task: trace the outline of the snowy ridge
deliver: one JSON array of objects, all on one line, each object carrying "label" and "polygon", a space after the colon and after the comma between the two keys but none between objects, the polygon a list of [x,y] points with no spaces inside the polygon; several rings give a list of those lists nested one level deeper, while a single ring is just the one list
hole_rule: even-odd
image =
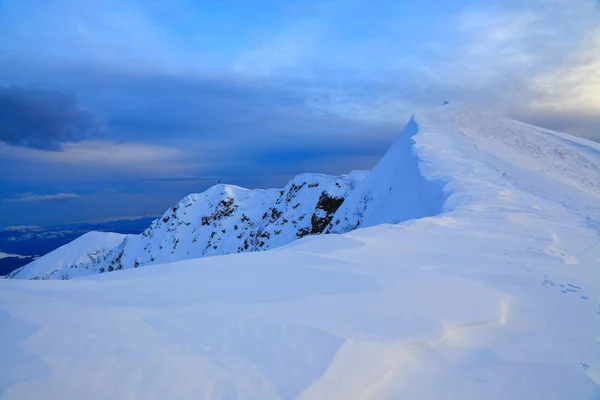
[{"label": "snowy ridge", "polygon": [[327,230],[328,233],[344,233],[360,227],[365,227],[385,223],[397,223],[408,220],[439,214],[442,210],[445,200],[444,185],[446,181],[426,178],[419,171],[420,158],[413,148],[413,136],[419,132],[419,126],[414,116],[410,120],[397,140],[375,167],[369,176],[360,183],[336,213],[333,220]]},{"label": "snowy ridge", "polygon": [[[600,144],[560,133],[539,128],[519,122],[500,117],[485,109],[468,109],[456,115],[453,122],[457,130],[469,138],[477,148],[488,154],[496,154],[508,162],[516,163],[536,173],[541,173],[552,179],[558,178],[563,182],[582,190],[594,196],[600,196],[600,165],[597,160],[600,150]],[[498,151],[496,147],[501,147],[504,151]]]},{"label": "snowy ridge", "polygon": [[99,232],[89,232],[71,242],[32,262],[14,271],[7,275],[9,279],[17,277],[24,279],[68,279],[69,277],[65,271],[72,265],[91,262],[95,260],[102,254],[120,243],[124,240],[125,235],[113,233]]},{"label": "snowy ridge", "polygon": [[[335,212],[355,186],[367,173],[363,171],[355,171],[350,174],[336,177],[319,174],[303,174],[296,177],[282,189],[250,190],[230,185],[215,185],[203,193],[189,195],[167,211],[140,235],[128,235],[112,248],[103,246],[94,250],[94,257],[86,257],[91,250],[87,247],[81,249],[82,258],[74,258],[71,263],[66,263],[51,253],[39,259],[33,267],[26,266],[10,274],[8,278],[43,279],[66,279],[93,274],[202,257],[226,254],[266,250],[284,245],[304,236],[322,233],[331,221]],[[81,242],[76,241],[66,246],[75,254]]]},{"label": "snowy ridge", "polygon": [[[0,325],[5,336],[0,345],[1,398],[117,399],[355,399],[364,400],[421,399],[502,400],[509,399],[594,400],[600,396],[600,195],[595,186],[599,178],[594,172],[600,162],[599,145],[501,118],[485,110],[449,105],[414,117],[410,145],[419,168],[398,160],[374,171],[354,189],[373,198],[354,221],[362,227],[388,217],[401,219],[431,212],[427,206],[391,195],[386,176],[417,188],[444,181],[441,203],[439,190],[420,191],[421,200],[441,207],[441,214],[363,228],[339,235],[312,235],[270,251],[199,258],[65,281],[0,280]],[[352,216],[360,203],[350,203],[351,193],[338,210],[340,216]],[[391,209],[395,205],[409,205],[406,211]]]},{"label": "snowy ridge", "polygon": [[[485,109],[448,104],[432,113],[412,116],[397,140],[371,172],[356,171],[346,176],[334,177],[318,174],[302,174],[293,179],[284,189],[250,190],[230,185],[217,185],[200,194],[189,195],[158,219],[141,235],[129,235],[113,248],[102,248],[93,259],[84,257],[90,249],[82,249],[82,261],[67,265],[56,266],[53,257],[43,258],[36,264],[36,276],[21,269],[10,274],[8,278],[65,279],[93,274],[209,256],[272,249],[292,242],[307,235],[326,233],[345,233],[360,227],[367,227],[385,223],[399,223],[407,220],[436,215],[461,203],[460,193],[456,193],[447,201],[453,190],[450,178],[441,173],[442,168],[428,172],[427,158],[431,156],[431,145],[422,145],[415,135],[434,126],[441,126],[455,134],[439,138],[444,145],[439,152],[454,156],[457,142],[466,140],[479,151],[475,157],[496,158],[499,163],[516,163],[521,166],[517,174],[538,174],[538,182],[559,176],[563,182],[597,197],[600,192],[600,168],[594,157],[600,150],[596,144],[500,117]],[[553,196],[553,193],[543,193],[545,186],[529,180],[539,195]],[[564,198],[571,207],[582,207],[572,198]],[[520,180],[504,171],[502,178]],[[461,164],[461,159],[452,159],[453,165]],[[469,200],[477,190],[468,193]]]}]

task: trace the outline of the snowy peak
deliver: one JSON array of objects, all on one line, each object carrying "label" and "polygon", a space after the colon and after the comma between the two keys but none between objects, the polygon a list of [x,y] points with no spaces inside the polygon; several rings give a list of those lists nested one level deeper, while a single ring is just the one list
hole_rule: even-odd
[{"label": "snowy peak", "polygon": [[[41,279],[53,279],[59,276],[64,279],[137,267],[209,256],[266,250],[284,245],[305,236],[323,233],[333,218],[336,211],[355,187],[368,174],[363,171],[355,171],[350,174],[336,177],[318,174],[302,174],[290,181],[283,189],[251,190],[235,186],[219,184],[202,193],[189,195],[168,210],[140,235],[128,235],[111,248],[104,247],[92,256],[57,264],[53,258],[42,257],[37,265],[47,264],[45,268],[36,268],[35,276]],[[16,278],[32,277],[27,266],[10,277]],[[87,247],[83,253],[89,253]]]},{"label": "snowy peak", "polygon": [[414,116],[409,121],[399,137],[369,175],[357,187],[337,212],[327,231],[331,233],[343,233],[359,227],[371,226],[383,223],[397,223],[411,219],[434,215],[441,212],[445,199],[443,188],[445,182],[437,180],[427,180],[419,170],[421,160],[414,150],[414,142],[413,138],[419,131],[419,125]]},{"label": "snowy peak", "polygon": [[[297,176],[282,189],[250,190],[228,185],[218,185],[203,193],[189,196],[167,212],[141,235],[149,240],[144,250],[153,256],[156,262],[161,262],[165,258],[172,258],[185,259],[189,258],[249,251],[257,251],[280,246],[305,235],[321,233],[332,218],[334,213],[357,182],[364,174],[355,173],[347,176],[336,177],[314,174],[305,174]],[[148,263],[146,259],[138,257],[140,264]]]}]

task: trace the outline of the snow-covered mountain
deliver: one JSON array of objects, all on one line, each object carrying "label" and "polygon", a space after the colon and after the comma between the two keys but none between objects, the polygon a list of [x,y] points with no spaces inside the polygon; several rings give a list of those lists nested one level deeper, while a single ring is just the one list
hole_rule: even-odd
[{"label": "snow-covered mountain", "polygon": [[[516,122],[484,110],[450,105],[416,115],[380,164],[350,191],[325,228],[331,232],[360,227],[344,234],[311,235],[269,251],[198,258],[63,281],[0,280],[0,355],[0,397],[9,399],[289,399],[312,400],[331,399],[592,400],[600,396],[600,144]],[[241,204],[263,206],[260,193],[221,187],[199,214],[187,214],[202,219],[208,211],[208,238],[214,229],[211,223],[244,213]],[[187,224],[169,224],[174,216],[189,223],[179,207],[156,222],[152,252],[163,246],[165,260],[178,254],[157,238]],[[234,192],[241,205],[229,217],[231,206],[218,204]],[[67,264],[81,261],[78,254],[60,256]],[[315,206],[322,192],[317,187],[311,200]],[[218,247],[230,242],[223,236]]]},{"label": "snow-covered mountain", "polygon": [[528,168],[539,168],[536,160],[542,158],[547,161],[539,172],[544,176],[560,176],[567,182],[593,194],[600,190],[598,165],[578,149],[570,146],[568,136],[543,130],[501,117],[483,109],[463,109],[457,114],[455,105],[447,105],[434,115],[411,118],[397,140],[370,173],[359,171],[336,177],[318,174],[303,174],[296,177],[283,189],[251,190],[229,185],[217,185],[202,193],[190,195],[168,210],[140,235],[127,235],[111,249],[102,242],[100,247],[78,249],[79,240],[56,250],[59,254],[65,251],[80,255],[76,262],[66,263],[51,253],[10,274],[7,278],[30,279],[66,279],[99,273],[210,256],[275,249],[307,235],[348,232],[359,227],[366,227],[384,223],[393,223],[440,214],[452,187],[444,190],[447,180],[437,171],[426,176],[419,171],[426,166],[421,162],[432,155],[415,142],[413,137],[425,127],[443,125],[449,117],[455,129],[460,127],[464,139],[469,138],[473,147],[488,152],[495,152],[492,147],[504,149],[512,157],[504,162],[518,161]]},{"label": "snow-covered mountain", "polygon": [[[335,177],[319,174],[303,174],[296,177],[282,189],[250,190],[230,185],[215,185],[203,193],[189,195],[167,211],[140,235],[115,236],[108,233],[94,232],[70,243],[10,274],[7,278],[28,279],[68,279],[93,274],[209,256],[265,250],[281,246],[308,235],[320,234],[327,228],[337,210],[359,182],[368,174],[364,171],[354,171],[350,174]],[[66,259],[60,255],[66,252],[80,256]],[[98,241],[98,246],[88,245],[91,236]],[[121,237],[120,243],[115,243],[115,237]],[[104,240],[97,240],[104,236]],[[112,247],[106,243],[113,243]]]}]

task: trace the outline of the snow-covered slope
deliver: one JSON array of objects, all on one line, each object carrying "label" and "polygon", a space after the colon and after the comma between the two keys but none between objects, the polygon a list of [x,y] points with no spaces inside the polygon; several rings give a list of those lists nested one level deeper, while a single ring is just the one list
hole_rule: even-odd
[{"label": "snow-covered slope", "polygon": [[[502,171],[501,177],[524,189],[535,191],[536,195],[551,196],[565,196],[564,201],[572,207],[579,207],[581,203],[572,201],[575,194],[568,187],[577,188],[596,199],[600,192],[600,167],[598,163],[599,144],[593,142],[529,125],[499,116],[485,109],[448,104],[431,114],[413,116],[398,139],[366,179],[361,182],[336,213],[326,232],[341,233],[357,228],[384,223],[395,223],[415,218],[435,215],[459,202],[467,201],[454,196],[451,202],[446,202],[448,194],[452,192],[452,185],[443,188],[449,179],[441,168],[432,169],[425,160],[453,159],[450,167],[461,165],[468,170],[471,166],[455,156],[457,142],[466,148],[478,150],[468,156],[497,171]],[[434,144],[425,139],[417,140],[413,147],[414,137],[418,132],[422,136],[433,136],[441,130],[454,134],[442,136],[446,147],[435,144],[440,153],[433,152]],[[545,186],[541,182],[550,179],[566,186],[565,190],[557,193],[553,186]],[[475,193],[468,193],[469,199]],[[551,187],[552,194],[546,191]],[[475,177],[478,171],[472,171]]]},{"label": "snow-covered slope", "polygon": [[[399,154],[409,154],[418,165],[391,159],[387,168],[377,168],[355,189],[360,194],[352,205],[351,194],[338,211],[341,218],[360,226],[415,217],[400,224],[381,224],[343,234],[309,236],[271,251],[202,258],[66,281],[0,280],[0,355],[0,394],[7,399],[59,398],[64,399],[379,399],[600,399],[600,198],[599,181],[600,145],[497,117],[488,111],[450,106],[415,116],[407,129],[412,139],[397,147]],[[395,182],[404,182],[413,189],[403,198]],[[373,201],[360,203],[365,195]]]},{"label": "snow-covered slope", "polygon": [[110,247],[99,241],[93,259],[86,255],[93,250],[87,246],[88,242],[76,241],[69,245],[70,253],[77,253],[78,244],[86,244],[80,249],[81,257],[73,257],[70,263],[63,260],[60,249],[45,256],[9,275],[9,278],[42,279],[67,279],[93,274],[208,256],[264,250],[284,245],[309,234],[319,234],[323,232],[346,197],[367,173],[363,171],[354,171],[350,174],[335,177],[319,174],[303,174],[296,177],[283,189],[251,190],[229,185],[217,185],[202,193],[189,195],[169,210],[140,235],[128,235]]},{"label": "snow-covered slope", "polygon": [[445,181],[425,178],[419,171],[419,155],[413,151],[412,143],[414,135],[418,133],[419,127],[413,116],[408,123],[398,139],[375,167],[372,172],[349,196],[347,200],[336,213],[326,232],[339,233],[347,232],[361,226],[371,226],[383,223],[395,223],[411,219],[435,215],[441,212],[445,199],[443,188]]},{"label": "snow-covered slope", "polygon": [[113,248],[124,240],[125,235],[113,233],[99,232],[88,232],[71,242],[32,262],[18,269],[7,275],[7,278],[13,278],[17,276],[22,279],[68,279],[68,270],[70,266],[94,261],[101,255]]}]

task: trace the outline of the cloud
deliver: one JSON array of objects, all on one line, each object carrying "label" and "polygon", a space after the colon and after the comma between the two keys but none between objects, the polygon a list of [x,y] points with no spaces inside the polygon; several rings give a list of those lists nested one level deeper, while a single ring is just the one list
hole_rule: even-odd
[{"label": "cloud", "polygon": [[[170,1],[132,1],[123,7],[116,0],[80,2],[60,0],[32,4],[11,0],[0,14],[0,36],[11,38],[0,45],[0,53],[29,60],[47,60],[59,60],[62,68],[86,68],[90,71],[117,71],[117,83],[108,76],[98,90],[104,95],[128,73],[138,85],[144,75],[150,80],[160,77],[154,88],[168,79],[184,81],[199,77],[193,85],[197,98],[180,88],[180,97],[173,92],[164,94],[178,105],[161,108],[137,107],[139,98],[129,99],[129,105],[121,103],[114,122],[147,131],[173,129],[209,133],[223,129],[209,114],[206,122],[188,123],[196,107],[208,108],[213,100],[216,108],[233,105],[228,125],[243,124],[237,117],[240,100],[233,96],[254,96],[258,107],[262,96],[275,100],[271,82],[261,81],[255,91],[230,83],[242,76],[297,80],[292,98],[314,108],[356,119],[401,121],[416,108],[438,104],[446,98],[479,102],[503,112],[546,105],[594,108],[598,97],[593,75],[599,65],[589,55],[588,50],[600,21],[600,6],[596,0],[508,0],[483,2],[474,0],[401,2],[385,0],[372,7],[359,0],[340,0],[293,2],[266,2],[257,7],[235,1],[235,13],[226,8],[214,10],[197,2],[179,1],[175,8]],[[230,95],[212,92],[210,80],[217,86],[231,91]],[[20,63],[7,59],[1,69],[12,68]],[[150,90],[154,105],[161,103],[156,92]],[[25,12],[29,17],[26,22],[17,17]],[[578,102],[558,101],[576,96]],[[220,29],[231,30],[222,36]],[[225,74],[216,78],[215,71]],[[250,109],[255,103],[245,102]]]},{"label": "cloud", "polygon": [[[275,79],[293,76],[304,82],[293,89],[311,108],[357,120],[399,122],[416,109],[434,106],[447,99],[481,103],[502,113],[538,116],[543,109],[547,112],[565,111],[565,119],[577,113],[600,114],[600,60],[599,51],[600,3],[594,0],[508,0],[487,2],[463,0],[448,2],[425,0],[418,2],[382,1],[375,7],[365,6],[364,2],[352,0],[330,0],[323,6],[313,9],[307,8],[291,23],[276,31],[254,48],[242,53],[234,62],[234,69],[247,75]],[[579,129],[570,133],[582,134]]]},{"label": "cloud", "polygon": [[43,227],[35,225],[21,225],[17,226],[7,226],[2,229],[2,231],[43,231],[44,229]]},{"label": "cloud", "polygon": [[170,41],[155,17],[161,11],[156,7],[157,1],[130,1],[126,3],[113,0],[89,0],[84,2],[71,0],[53,0],[38,2],[23,2],[19,0],[7,0],[2,2],[0,13],[0,36],[11,39],[0,44],[0,49],[28,63],[34,61],[41,62],[50,67],[68,64],[73,61],[90,63],[99,66],[119,65],[140,70],[150,66],[167,65],[175,56],[176,43]]},{"label": "cloud", "polygon": [[150,193],[91,193],[84,195],[77,199],[58,201],[0,201],[1,216],[0,227],[7,225],[36,225],[47,226],[98,220],[115,217],[162,214],[168,207],[173,205],[190,192],[189,188],[183,192],[178,192],[159,190]]},{"label": "cloud", "polygon": [[[379,70],[372,65],[355,65],[363,68],[362,73],[353,72],[360,79],[334,77],[331,81],[338,83],[332,91],[325,85],[318,86],[312,103],[317,107],[325,107],[329,110],[368,119],[381,119],[390,121],[418,109],[432,106],[446,99],[452,99],[484,104],[501,113],[518,116],[528,122],[537,121],[552,129],[563,129],[570,133],[600,140],[600,3],[590,0],[574,1],[566,0],[509,0],[500,2],[452,2],[443,23],[437,27],[426,25],[432,21],[422,14],[424,28],[413,33],[418,38],[409,44],[392,35],[384,36],[388,46],[371,47],[374,56],[367,58],[381,63]],[[409,21],[396,20],[397,25],[410,25]],[[353,46],[357,54],[365,54]],[[345,68],[352,69],[352,64],[346,64]]]},{"label": "cloud", "polygon": [[42,195],[34,193],[29,192],[22,195],[21,197],[12,199],[6,199],[3,201],[12,202],[38,202],[57,201],[61,201],[77,199],[81,197],[81,196],[74,193],[66,193],[50,194]]},{"label": "cloud", "polygon": [[15,86],[9,87],[0,87],[0,140],[12,145],[49,150],[60,150],[60,143],[78,141],[100,134],[101,126],[90,113],[79,108],[71,95],[55,91],[26,89]]},{"label": "cloud", "polygon": [[559,65],[534,78],[531,83],[531,88],[540,94],[541,100],[532,102],[532,108],[558,113],[600,113],[600,27],[590,33],[581,43],[580,47],[571,55],[569,64]]},{"label": "cloud", "polygon": [[455,64],[454,73],[445,76],[444,80],[458,82],[458,88],[472,100],[483,101],[500,111],[530,123],[600,141],[600,3],[589,0],[575,2],[562,0],[530,0],[526,2],[520,1],[507,1],[504,8],[490,6],[465,12],[461,28],[466,33],[465,46],[459,59],[463,65]]},{"label": "cloud", "polygon": [[[24,148],[0,143],[0,160],[5,160],[12,163],[18,162],[22,167],[23,171],[17,170],[12,173],[14,179],[21,180],[28,180],[35,179],[43,181],[47,179],[53,180],[88,179],[92,177],[103,180],[118,180],[145,177],[152,177],[171,176],[175,174],[183,174],[189,170],[190,164],[184,160],[184,154],[181,150],[168,146],[148,143],[87,140],[78,143],[70,142],[60,144],[56,151],[49,151],[32,148]],[[36,171],[34,175],[32,170]]]},{"label": "cloud", "polygon": [[272,37],[261,43],[255,48],[248,50],[237,56],[233,64],[233,71],[242,75],[259,76],[280,75],[287,70],[293,72],[306,56],[319,47],[318,43],[322,38],[326,25],[325,21],[314,18],[306,18]]},{"label": "cloud", "polygon": [[[340,174],[355,169],[369,169],[401,130],[404,120],[394,123],[360,120],[351,115],[342,115],[309,105],[304,87],[305,81],[278,79],[253,79],[225,77],[198,78],[186,76],[142,75],[120,74],[113,71],[76,71],[71,70],[68,79],[83,100],[104,114],[110,115],[109,135],[120,140],[89,140],[61,143],[57,152],[0,144],[0,168],[12,172],[3,176],[3,181],[14,186],[8,193],[20,193],[24,184],[33,191],[47,190],[48,183],[86,185],[86,191],[95,191],[94,185],[118,187],[120,191],[131,189],[115,186],[114,182],[148,182],[135,190],[148,192],[153,185],[167,191],[182,190],[200,191],[220,179],[229,183],[252,187],[278,186],[285,184],[292,175],[307,171]],[[57,74],[52,76],[53,83],[65,82],[67,77]],[[62,191],[80,191],[80,186],[63,186]]]},{"label": "cloud", "polygon": [[112,222],[135,221],[140,219],[153,218],[158,218],[162,216],[162,214],[153,213],[155,214],[140,215],[124,216],[116,216],[98,219],[90,221],[84,221],[78,222],[84,224],[103,224]]}]

